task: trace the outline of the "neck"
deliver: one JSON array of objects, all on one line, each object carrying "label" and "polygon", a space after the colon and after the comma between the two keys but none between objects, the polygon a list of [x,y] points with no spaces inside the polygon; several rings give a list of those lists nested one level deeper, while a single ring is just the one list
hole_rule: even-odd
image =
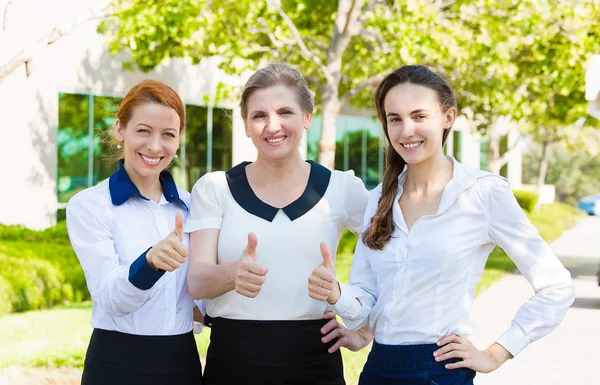
[{"label": "neck", "polygon": [[440,151],[437,155],[432,157],[421,163],[407,166],[407,176],[403,189],[424,194],[433,189],[435,190],[446,185],[452,177],[453,169],[453,164],[452,160],[448,158]]},{"label": "neck", "polygon": [[158,177],[149,178],[145,178],[141,176],[137,173],[128,167],[127,163],[125,163],[124,166],[126,172],[133,183],[138,189],[140,191],[141,195],[156,202],[159,201],[162,194],[162,186]]},{"label": "neck", "polygon": [[307,164],[302,158],[299,151],[298,151],[286,158],[274,161],[263,157],[259,155],[256,161],[250,165],[254,170],[256,174],[262,180],[267,182],[272,181],[277,181],[279,182],[294,178],[299,174],[303,173]]}]

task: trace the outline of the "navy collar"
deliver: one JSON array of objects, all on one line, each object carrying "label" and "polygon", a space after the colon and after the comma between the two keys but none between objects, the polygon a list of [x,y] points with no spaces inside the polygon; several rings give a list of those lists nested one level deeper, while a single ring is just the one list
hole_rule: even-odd
[{"label": "navy collar", "polygon": [[[124,167],[124,161],[122,158],[119,162],[119,168],[109,177],[109,189],[112,203],[117,206],[121,205],[131,198],[133,196],[137,196],[145,200],[150,200],[141,194],[139,190],[131,180]],[[165,170],[160,173],[159,179],[163,189],[163,194],[168,203],[177,202],[189,211],[188,207],[182,199],[180,199],[176,184],[170,172]]]},{"label": "navy collar", "polygon": [[317,163],[309,160],[311,167],[308,183],[303,193],[297,200],[282,208],[276,208],[260,200],[256,195],[249,184],[246,173],[245,167],[252,162],[243,162],[234,167],[226,172],[226,178],[228,185],[233,197],[238,204],[248,212],[265,220],[272,222],[279,210],[283,210],[290,220],[292,221],[302,216],[312,209],[320,200],[324,195],[328,187],[332,171]]}]

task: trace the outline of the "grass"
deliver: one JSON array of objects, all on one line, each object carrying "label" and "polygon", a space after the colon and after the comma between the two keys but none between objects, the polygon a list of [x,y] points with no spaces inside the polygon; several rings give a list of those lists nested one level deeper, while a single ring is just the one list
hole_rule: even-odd
[{"label": "grass", "polygon": [[[85,302],[63,306],[58,306],[51,309],[21,313],[0,317],[0,368],[17,365],[23,366],[62,367],[82,368],[84,356],[92,329],[90,325],[91,311],[91,302]],[[564,230],[572,226],[581,218],[586,217],[570,206],[561,204],[555,204],[543,207],[528,216],[546,240],[554,239]],[[482,278],[478,286],[478,291],[484,290],[507,273],[515,270],[515,265],[501,249],[496,249],[491,254]],[[347,385],[357,384],[358,377],[367,358],[370,348],[366,348],[359,352],[352,352],[342,349]],[[340,281],[347,281],[349,274],[352,256],[352,251],[346,248],[338,255],[337,272]],[[200,355],[205,357],[210,337],[210,329],[205,329],[201,334],[196,336]]]}]

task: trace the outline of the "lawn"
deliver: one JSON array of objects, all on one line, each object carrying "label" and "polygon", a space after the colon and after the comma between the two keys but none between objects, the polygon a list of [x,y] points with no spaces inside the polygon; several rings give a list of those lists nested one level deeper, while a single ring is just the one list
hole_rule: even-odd
[{"label": "lawn", "polygon": [[[8,315],[0,318],[0,369],[12,366],[39,367],[70,367],[81,368],[91,330],[89,323],[91,315],[91,303],[85,302],[63,306],[57,306],[48,310],[33,311]],[[544,206],[529,216],[545,239],[549,240],[557,237],[565,229],[572,227],[578,219],[585,217],[570,206],[558,204]],[[511,260],[499,249],[495,249],[489,259],[481,281],[478,286],[478,291],[485,289],[508,272],[513,271],[515,267]],[[366,348],[356,354],[343,349],[346,380],[349,385],[356,384],[361,370],[370,349]],[[343,281],[348,279],[352,253],[346,250],[339,255],[337,266],[339,279]],[[208,328],[197,337],[199,352],[203,357],[207,349],[210,333]]]}]

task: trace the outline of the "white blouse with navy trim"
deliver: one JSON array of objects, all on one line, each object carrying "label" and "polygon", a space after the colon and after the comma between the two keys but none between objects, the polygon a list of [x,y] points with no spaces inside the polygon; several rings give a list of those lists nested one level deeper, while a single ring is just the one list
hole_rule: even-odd
[{"label": "white blouse with navy trim", "polygon": [[336,250],[343,229],[359,232],[368,198],[368,193],[362,181],[351,172],[331,171],[314,162],[310,162],[311,170],[307,186],[300,198],[283,208],[276,208],[260,200],[251,189],[246,176],[245,167],[250,162],[244,162],[225,172],[215,172],[204,175],[195,185],[192,191],[192,206],[185,227],[186,233],[211,228],[220,230],[218,245],[218,264],[238,260],[247,244],[247,234],[252,231],[258,236],[257,261],[268,268],[266,279],[259,294],[254,298],[245,297],[233,291],[211,300],[207,300],[207,312],[209,316],[246,320],[298,320],[321,319],[327,308],[327,304],[310,298],[308,294],[308,279],[313,269],[323,262],[320,250],[320,242],[326,241],[331,251]]},{"label": "white blouse with navy trim", "polygon": [[[67,204],[67,227],[71,242],[83,269],[93,302],[91,325],[95,328],[139,335],[175,335],[189,332],[193,326],[193,301],[188,289],[186,278],[188,264],[187,260],[179,269],[172,272],[154,271],[145,260],[147,251],[174,230],[176,212],[180,211],[187,218],[190,193],[177,188],[170,173],[165,170],[159,177],[164,192],[158,203],[143,197],[125,171],[121,160],[118,170],[108,179],[75,195]],[[184,245],[188,248],[189,238],[186,234],[183,240]]]}]

